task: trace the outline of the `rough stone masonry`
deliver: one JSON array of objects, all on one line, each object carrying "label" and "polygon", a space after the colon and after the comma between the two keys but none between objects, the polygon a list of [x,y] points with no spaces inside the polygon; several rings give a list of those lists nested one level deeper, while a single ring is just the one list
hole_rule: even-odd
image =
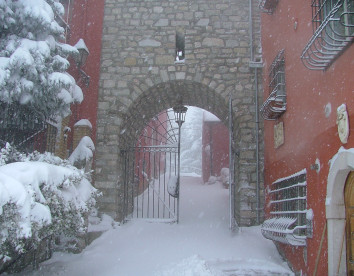
[{"label": "rough stone masonry", "polygon": [[[259,52],[259,14],[257,3],[253,3],[253,16],[251,21],[255,31],[250,34],[250,10],[249,1],[241,0],[195,0],[191,1],[175,0],[144,0],[105,0],[105,7],[98,109],[96,163],[96,186],[104,193],[99,202],[100,210],[113,216],[118,220],[122,220],[122,209],[124,208],[122,158],[121,149],[134,144],[138,135],[148,121],[161,111],[172,107],[182,101],[184,105],[196,106],[214,113],[227,125],[229,119],[228,108],[229,94],[233,100],[233,154],[235,158],[235,216],[239,225],[256,225],[257,207],[256,188],[255,93],[255,84],[254,69],[249,67],[251,39],[256,53]],[[184,38],[185,62],[176,62],[176,34]],[[260,201],[263,205],[263,183],[261,183]]]}]

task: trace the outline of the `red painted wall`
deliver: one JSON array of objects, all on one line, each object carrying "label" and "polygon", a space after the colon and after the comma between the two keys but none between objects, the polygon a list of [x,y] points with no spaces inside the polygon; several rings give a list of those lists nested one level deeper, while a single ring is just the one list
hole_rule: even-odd
[{"label": "red painted wall", "polygon": [[90,76],[90,85],[86,87],[81,78],[74,62],[72,60],[69,72],[75,79],[82,90],[84,95],[83,103],[72,106],[71,128],[72,130],[74,124],[81,119],[88,119],[92,125],[92,132],[91,139],[95,142],[96,138],[97,116],[97,110],[98,94],[100,71],[101,41],[102,35],[104,8],[104,0],[97,0],[93,1],[85,0],[76,0],[71,2],[71,9],[72,13],[69,23],[71,31],[67,43],[74,46],[80,38],[84,39],[86,45],[90,53],[84,66],[82,66],[82,70]]},{"label": "red painted wall", "polygon": [[[157,178],[159,173],[163,175],[165,168],[165,164],[166,152],[152,153],[146,152],[142,150],[140,151],[136,151],[135,156],[135,174],[138,178],[139,188],[138,187],[139,194],[143,192],[147,187],[150,181],[155,177]],[[148,124],[142,131],[136,146],[139,147],[146,147],[160,145],[166,145],[166,136],[165,136],[167,128],[167,113],[160,113],[157,120],[152,119]]]},{"label": "red painted wall", "polygon": [[202,173],[203,181],[206,182],[208,181],[210,176],[220,176],[221,168],[229,168],[229,134],[228,129],[221,121],[217,121],[213,120],[209,121],[204,112],[203,118],[202,137]]},{"label": "red painted wall", "polygon": [[[277,179],[288,176],[305,168],[307,169],[308,209],[312,208],[314,212],[314,237],[307,239],[307,265],[304,260],[304,248],[282,245],[280,247],[296,271],[301,271],[311,276],[315,268],[316,257],[319,253],[320,260],[317,270],[317,275],[327,275],[327,233],[325,233],[324,242],[320,251],[320,243],[325,223],[325,203],[329,162],[341,146],[347,149],[354,147],[354,74],[354,46],[352,45],[325,71],[311,71],[302,64],[300,57],[305,46],[313,35],[312,24],[311,1],[303,0],[283,0],[278,3],[276,10],[272,15],[262,14],[262,44],[264,64],[263,74],[264,88],[264,100],[270,94],[267,89],[269,82],[268,76],[270,64],[281,49],[285,49],[285,71],[287,102],[287,110],[277,121],[265,121],[264,125],[265,153],[265,167],[264,171],[265,185],[269,185]],[[351,133],[347,144],[343,145],[339,140],[336,122],[336,110],[342,103],[346,104],[349,117]],[[285,143],[277,149],[274,148],[274,125],[283,121]],[[320,160],[321,168],[319,173],[309,168],[318,159]],[[332,111],[329,116],[325,117],[325,108],[329,103]],[[293,28],[297,20],[297,29]]]}]

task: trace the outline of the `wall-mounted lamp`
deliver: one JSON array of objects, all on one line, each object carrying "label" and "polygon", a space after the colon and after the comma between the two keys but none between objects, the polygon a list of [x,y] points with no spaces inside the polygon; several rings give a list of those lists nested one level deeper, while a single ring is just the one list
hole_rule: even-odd
[{"label": "wall-mounted lamp", "polygon": [[86,86],[89,86],[90,80],[90,76],[87,75],[81,68],[86,62],[87,58],[89,54],[89,51],[83,39],[79,39],[79,41],[73,46],[78,49],[79,55],[75,56],[75,60],[80,73]]}]

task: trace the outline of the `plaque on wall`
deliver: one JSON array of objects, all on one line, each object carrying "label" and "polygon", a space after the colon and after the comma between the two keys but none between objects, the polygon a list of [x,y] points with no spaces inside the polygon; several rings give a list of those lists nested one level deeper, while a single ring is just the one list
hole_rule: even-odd
[{"label": "plaque on wall", "polygon": [[279,123],[274,125],[274,147],[277,148],[284,144],[284,129],[283,122],[281,122]]}]

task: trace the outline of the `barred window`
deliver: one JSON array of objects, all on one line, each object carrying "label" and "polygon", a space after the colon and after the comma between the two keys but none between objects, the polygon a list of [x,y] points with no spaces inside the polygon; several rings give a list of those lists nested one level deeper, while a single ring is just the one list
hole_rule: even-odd
[{"label": "barred window", "polygon": [[260,110],[262,117],[266,120],[274,120],[278,118],[282,114],[286,111],[286,102],[285,79],[285,63],[284,50],[281,50],[277,55],[274,60],[270,67],[269,72],[269,92],[270,92],[269,96],[263,104]]},{"label": "barred window", "polygon": [[[293,218],[297,219],[293,226],[301,226],[306,225],[306,201],[307,197],[306,193],[307,187],[306,176],[306,172],[302,171],[299,175],[296,175],[286,179],[277,181],[272,184],[272,188],[270,192],[271,198],[270,202],[272,211],[270,213],[271,215],[278,216],[284,216]],[[305,228],[297,228],[296,233],[300,235],[304,235]]]},{"label": "barred window", "polygon": [[354,0],[312,0],[311,6],[312,8],[312,22],[314,34],[303,50],[301,58],[306,67],[313,70],[323,70],[329,67],[333,62],[345,49],[354,39]]},{"label": "barred window", "polygon": [[262,233],[267,238],[289,244],[300,246],[306,245],[307,228],[309,224],[307,220],[307,192],[306,169],[299,172],[286,178],[282,178],[272,183],[269,193],[270,199],[269,203],[270,205],[270,212],[271,218],[265,221],[262,226]]}]

